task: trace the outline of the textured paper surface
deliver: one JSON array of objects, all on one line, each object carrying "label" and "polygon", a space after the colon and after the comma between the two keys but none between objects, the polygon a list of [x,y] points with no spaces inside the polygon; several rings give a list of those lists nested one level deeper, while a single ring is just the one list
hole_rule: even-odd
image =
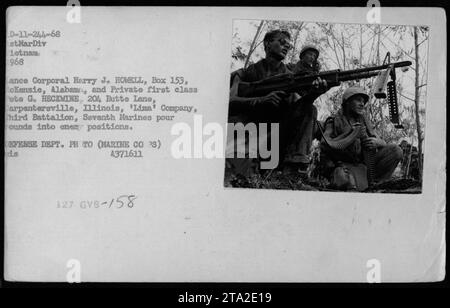
[{"label": "textured paper surface", "polygon": [[[31,151],[18,158],[5,160],[5,279],[13,281],[66,281],[68,259],[80,260],[82,281],[178,282],[365,282],[370,258],[380,260],[382,282],[440,281],[445,277],[446,89],[446,23],[444,10],[421,8],[381,8],[382,24],[428,25],[430,29],[426,117],[424,177],[422,195],[368,194],[234,189],[223,187],[224,159],[173,159],[166,149],[140,160],[114,160],[97,151],[75,151],[63,156],[57,152]],[[206,121],[223,123],[227,121],[232,23],[234,19],[266,19],[366,23],[367,8],[243,8],[82,7],[81,24],[66,23],[66,8],[44,7],[11,7],[7,13],[8,29],[32,28],[59,29],[65,35],[40,57],[27,66],[26,74],[44,76],[65,74],[87,76],[118,75],[133,76],[184,75],[201,90],[198,95],[185,98],[184,104],[197,106]],[[64,211],[56,208],[56,200],[90,200],[113,197],[119,193],[132,193],[138,196],[137,205],[131,211]],[[166,145],[170,143],[170,124],[163,124],[153,131],[135,130],[136,136],[159,136]],[[7,67],[7,74],[24,73],[13,68]]]}]

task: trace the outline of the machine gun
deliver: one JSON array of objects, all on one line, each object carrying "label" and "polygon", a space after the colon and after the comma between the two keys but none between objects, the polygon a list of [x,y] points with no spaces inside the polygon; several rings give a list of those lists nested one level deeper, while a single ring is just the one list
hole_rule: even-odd
[{"label": "machine gun", "polygon": [[[399,115],[396,86],[396,82],[395,63],[390,64],[390,53],[388,52],[382,64],[389,66],[386,69],[380,72],[375,82],[374,90],[374,94],[375,98],[380,99],[387,99],[389,107],[389,114],[391,122],[395,125],[395,128],[404,128],[399,122]],[[389,82],[388,80],[390,76],[391,80]]]},{"label": "machine gun", "polygon": [[[390,54],[387,52],[383,65],[343,71],[339,69],[310,74],[300,73],[288,73],[276,75],[256,82],[239,82],[237,95],[241,97],[258,97],[267,95],[274,91],[284,91],[287,93],[291,93],[295,92],[300,93],[311,89],[313,81],[319,78],[326,80],[328,87],[333,87],[338,86],[342,81],[358,80],[378,76],[375,88],[374,94],[376,98],[388,98],[390,119],[394,123],[396,128],[400,128],[404,127],[399,123],[399,116],[395,82],[395,68],[411,66],[412,62],[408,61],[390,63]],[[390,76],[392,80],[388,82]],[[387,94],[385,93],[387,86]]]}]

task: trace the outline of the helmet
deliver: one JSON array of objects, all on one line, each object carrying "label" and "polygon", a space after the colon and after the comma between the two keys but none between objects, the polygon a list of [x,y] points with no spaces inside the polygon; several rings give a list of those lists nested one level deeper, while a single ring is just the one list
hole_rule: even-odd
[{"label": "helmet", "polygon": [[350,87],[345,90],[343,94],[342,101],[342,103],[345,103],[347,100],[356,95],[361,95],[364,99],[364,100],[366,104],[369,99],[369,97],[366,93],[364,89],[360,87],[354,86],[355,87]]},{"label": "helmet", "polygon": [[315,52],[316,53],[316,57],[317,59],[319,55],[319,51],[315,46],[311,45],[305,45],[301,50],[300,54],[300,58],[302,58],[304,52],[308,51],[306,50],[311,50]]}]

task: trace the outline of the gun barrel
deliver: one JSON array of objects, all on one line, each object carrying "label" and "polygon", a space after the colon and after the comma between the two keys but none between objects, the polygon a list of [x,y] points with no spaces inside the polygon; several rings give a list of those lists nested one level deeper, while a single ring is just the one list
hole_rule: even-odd
[{"label": "gun barrel", "polygon": [[356,72],[348,74],[344,74],[344,75],[339,77],[339,81],[347,81],[352,80],[363,79],[373,77],[378,75],[378,72],[370,71],[365,71],[361,72]]},{"label": "gun barrel", "polygon": [[395,68],[399,67],[403,67],[412,65],[412,62],[410,61],[401,61],[403,62],[399,62],[382,65],[378,66],[363,68],[345,71],[344,71],[341,73],[350,74],[359,73],[364,72],[377,71],[381,70],[386,69],[391,66],[392,66]]},{"label": "gun barrel", "polygon": [[266,95],[273,91],[278,90],[289,92],[287,93],[297,92],[303,89],[309,89],[313,81],[318,77],[327,80],[329,86],[335,86],[344,81],[363,79],[373,77],[378,75],[380,71],[389,67],[401,67],[408,66],[412,64],[410,61],[404,61],[402,62],[392,63],[385,65],[357,69],[345,71],[336,70],[323,72],[309,75],[288,73],[277,75],[255,82],[240,82],[238,88],[238,95],[242,97],[254,97]]}]

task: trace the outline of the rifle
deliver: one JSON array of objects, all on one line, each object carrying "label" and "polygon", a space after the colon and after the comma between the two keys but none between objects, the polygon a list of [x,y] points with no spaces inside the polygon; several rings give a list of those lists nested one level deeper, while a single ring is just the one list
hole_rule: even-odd
[{"label": "rifle", "polygon": [[371,67],[342,71],[339,69],[310,74],[298,73],[288,73],[280,74],[255,82],[240,82],[238,89],[238,96],[243,97],[255,97],[264,96],[274,91],[284,91],[288,93],[299,92],[311,89],[313,81],[320,77],[322,79],[326,80],[329,87],[337,86],[344,81],[364,79],[379,75],[380,71],[394,68],[410,66],[412,64],[409,60],[400,62],[394,63]]},{"label": "rifle", "polygon": [[[378,66],[369,67],[344,71],[339,69],[310,74],[300,73],[286,73],[277,75],[255,82],[239,82],[237,95],[241,97],[259,97],[267,95],[274,91],[285,91],[286,93],[301,92],[312,88],[313,81],[320,77],[321,79],[326,80],[328,87],[334,87],[345,81],[364,79],[378,76],[376,83],[374,94],[376,98],[388,98],[390,119],[394,123],[396,128],[403,128],[399,123],[398,108],[395,84],[395,68],[411,66],[412,62],[408,61],[403,61],[394,63],[388,63]],[[384,60],[389,59],[390,62],[390,55],[388,52]],[[391,81],[387,82],[389,77],[391,77]],[[385,94],[387,85],[387,94]]]}]

